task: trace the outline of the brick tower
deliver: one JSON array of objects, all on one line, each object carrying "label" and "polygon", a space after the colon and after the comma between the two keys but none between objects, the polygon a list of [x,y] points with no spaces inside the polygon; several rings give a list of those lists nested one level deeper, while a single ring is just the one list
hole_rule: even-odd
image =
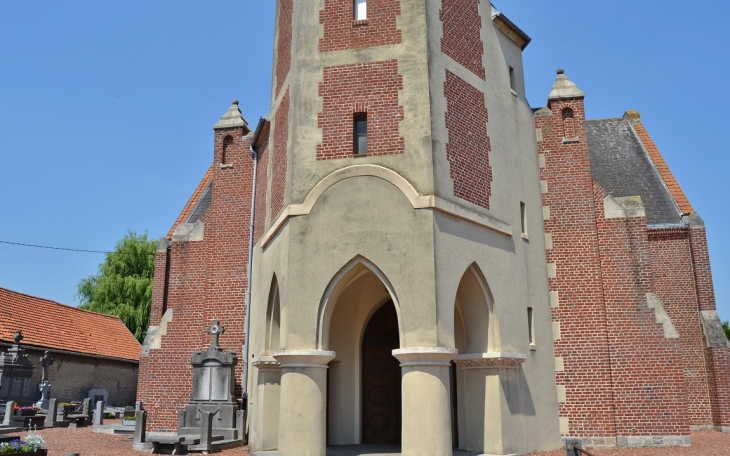
[{"label": "brick tower", "polygon": [[[148,430],[159,432],[177,430],[177,414],[192,397],[192,369],[190,358],[193,351],[205,349],[210,339],[205,329],[213,319],[218,319],[227,328],[219,343],[226,350],[241,353],[244,341],[245,296],[247,280],[253,164],[250,148],[252,134],[238,107],[238,101],[234,101],[231,107],[214,127],[213,163],[166,238],[159,242],[155,258],[155,270],[150,327],[140,361],[138,400],[143,401],[148,412]],[[240,369],[239,365],[236,395],[241,400]]]},{"label": "brick tower", "polygon": [[[450,454],[453,445],[479,453],[508,454],[558,446],[557,405],[538,168],[532,111],[525,99],[521,52],[531,39],[485,0],[408,2],[400,0],[324,0],[317,2],[278,0],[277,8],[271,116],[261,124],[253,259],[248,390],[250,442],[256,449],[278,450],[280,455],[324,455],[325,444],[401,443],[403,454]],[[386,354],[375,362],[366,361],[370,318],[376,313],[398,319],[381,324],[398,332],[397,340],[382,335],[374,348]],[[392,305],[396,312],[379,312]]]}]

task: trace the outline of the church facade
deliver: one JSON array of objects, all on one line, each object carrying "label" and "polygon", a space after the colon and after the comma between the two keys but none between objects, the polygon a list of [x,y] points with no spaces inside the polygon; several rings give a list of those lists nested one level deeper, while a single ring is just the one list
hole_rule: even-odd
[{"label": "church facade", "polygon": [[[323,0],[319,2],[277,1],[271,113],[250,127],[234,103],[215,126],[212,165],[157,251],[151,323],[140,364],[138,396],[148,411],[148,431],[173,432],[193,386],[188,355],[206,345],[205,323],[217,318],[227,329],[219,344],[242,354],[236,391],[247,411],[248,442],[257,450],[278,450],[280,455],[324,455],[326,445],[400,444],[403,455],[450,455],[453,447],[479,454],[510,454],[558,448],[562,437],[580,438],[592,446],[689,444],[689,428],[728,428],[730,357],[715,309],[704,228],[675,183],[635,113],[609,124],[585,122],[582,91],[560,73],[545,108],[533,111],[525,97],[521,52],[531,39],[487,1]],[[614,172],[616,164],[601,157],[624,154],[634,181]]]}]

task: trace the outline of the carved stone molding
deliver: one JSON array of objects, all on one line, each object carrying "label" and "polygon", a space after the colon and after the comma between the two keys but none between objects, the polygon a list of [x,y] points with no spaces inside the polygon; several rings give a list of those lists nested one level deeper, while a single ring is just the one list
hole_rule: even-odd
[{"label": "carved stone molding", "polygon": [[483,354],[467,354],[458,356],[453,360],[463,369],[505,368],[518,368],[526,361],[526,354],[506,353],[485,353]]},{"label": "carved stone molding", "polygon": [[252,366],[256,368],[260,371],[264,371],[279,370],[281,369],[281,363],[273,357],[267,356],[262,356],[257,360],[251,363]]}]

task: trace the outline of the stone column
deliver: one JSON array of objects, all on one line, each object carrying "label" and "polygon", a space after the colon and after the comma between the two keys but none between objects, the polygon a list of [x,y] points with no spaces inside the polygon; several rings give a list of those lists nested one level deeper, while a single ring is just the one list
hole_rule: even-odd
[{"label": "stone column", "polygon": [[452,450],[451,404],[450,393],[450,361],[457,355],[457,350],[438,347],[428,347],[424,348],[407,348],[393,350],[393,356],[400,360],[402,371],[402,456],[450,455]]},{"label": "stone column", "polygon": [[274,356],[281,366],[280,408],[279,419],[278,450],[279,456],[326,456],[326,394],[327,365],[335,356],[335,352],[318,350],[285,350],[275,352]]},{"label": "stone column", "polygon": [[258,450],[265,451],[278,449],[281,372],[281,365],[276,359],[270,356],[261,356],[251,364],[256,370],[258,374],[255,388],[256,394],[255,403],[255,410],[251,410],[252,416],[250,422],[249,444]]},{"label": "stone column", "polygon": [[[464,405],[465,433],[459,436],[461,447],[472,453],[503,454],[511,452],[522,437],[520,426],[510,420],[511,416],[505,416],[502,411],[507,408],[505,395],[502,389],[502,382],[510,382],[508,371],[517,371],[526,359],[526,354],[506,353],[479,353],[459,355],[454,360],[462,371],[462,382],[458,395],[465,397]],[[515,392],[519,390],[518,385],[513,385]]]}]

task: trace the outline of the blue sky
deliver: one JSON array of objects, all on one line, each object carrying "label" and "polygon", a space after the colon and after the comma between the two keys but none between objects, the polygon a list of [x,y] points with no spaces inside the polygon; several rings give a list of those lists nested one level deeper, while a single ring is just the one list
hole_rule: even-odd
[{"label": "blue sky", "polygon": [[[6,241],[93,250],[110,250],[128,228],[158,238],[165,234],[208,167],[212,156],[212,126],[236,97],[245,116],[252,125],[268,111],[275,2],[233,1],[198,2],[165,0],[127,2],[78,0],[71,2],[0,2],[0,207],[5,218],[0,225],[0,241]],[[592,1],[494,0],[495,6],[534,39],[524,53],[528,98],[533,107],[543,106],[559,66],[586,94],[587,118],[620,117],[628,108],[640,110],[643,121],[689,199],[706,222],[719,312],[723,319],[730,319],[730,240],[723,234],[730,221],[723,199],[729,168],[726,110],[730,103],[730,89],[727,83],[730,3],[717,1],[681,2]],[[0,286],[73,305],[77,281],[95,272],[102,255],[45,250],[0,244]]]}]

